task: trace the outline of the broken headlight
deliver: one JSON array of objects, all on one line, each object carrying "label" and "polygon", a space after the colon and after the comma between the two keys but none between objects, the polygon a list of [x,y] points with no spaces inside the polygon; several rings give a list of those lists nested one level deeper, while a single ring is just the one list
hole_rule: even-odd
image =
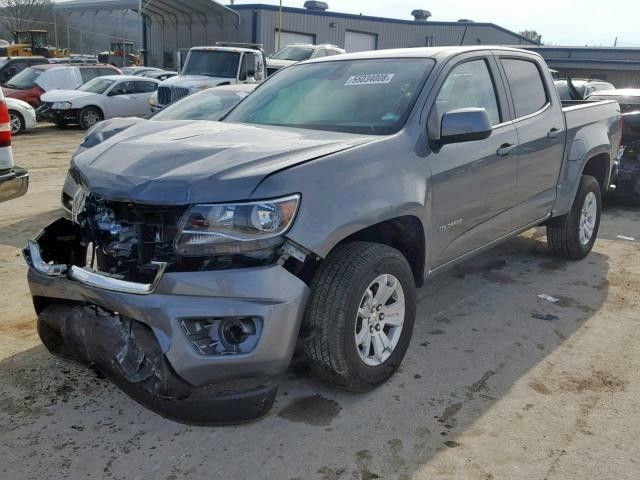
[{"label": "broken headlight", "polygon": [[277,199],[251,202],[220,204],[202,204],[192,206],[183,217],[180,226],[180,232],[176,240],[175,247],[177,254],[184,256],[203,256],[249,252],[272,248],[282,243],[282,236],[291,226],[299,206],[300,195],[296,194]]}]

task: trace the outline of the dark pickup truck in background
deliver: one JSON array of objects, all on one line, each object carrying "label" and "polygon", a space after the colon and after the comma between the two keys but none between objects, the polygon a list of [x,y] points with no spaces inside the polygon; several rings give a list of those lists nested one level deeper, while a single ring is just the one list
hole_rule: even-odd
[{"label": "dark pickup truck in background", "polygon": [[386,381],[400,365],[411,340],[416,310],[416,287],[432,276],[536,225],[546,225],[550,252],[566,259],[580,259],[589,254],[598,234],[602,194],[607,191],[621,134],[619,105],[613,101],[575,102],[564,108],[543,58],[526,50],[486,47],[422,48],[363,52],[298,63],[276,74],[244,99],[221,121],[144,122],[124,130],[74,156],[66,184],[75,186],[69,219],[59,219],[28,244],[25,253],[40,335],[49,351],[92,363],[134,398],[163,415],[188,423],[231,423],[257,417],[269,411],[276,395],[278,375],[286,370],[301,335],[307,360],[316,377],[352,391],[366,391]]}]

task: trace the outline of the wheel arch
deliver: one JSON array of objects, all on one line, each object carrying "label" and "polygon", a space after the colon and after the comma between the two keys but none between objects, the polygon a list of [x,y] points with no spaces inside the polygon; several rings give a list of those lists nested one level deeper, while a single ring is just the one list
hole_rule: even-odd
[{"label": "wheel arch", "polygon": [[419,218],[413,215],[404,215],[385,220],[357,231],[344,238],[333,247],[332,251],[339,246],[349,242],[362,241],[387,245],[400,251],[409,263],[417,286],[421,286],[424,280],[424,276],[426,257],[426,247],[424,226]]}]

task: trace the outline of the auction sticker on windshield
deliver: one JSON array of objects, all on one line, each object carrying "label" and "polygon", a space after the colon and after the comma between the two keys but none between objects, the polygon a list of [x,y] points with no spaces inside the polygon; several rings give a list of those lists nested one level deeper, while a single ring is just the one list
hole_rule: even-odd
[{"label": "auction sticker on windshield", "polygon": [[346,86],[363,85],[386,84],[390,83],[393,78],[395,74],[380,73],[378,74],[371,74],[351,76],[349,77],[344,85]]}]

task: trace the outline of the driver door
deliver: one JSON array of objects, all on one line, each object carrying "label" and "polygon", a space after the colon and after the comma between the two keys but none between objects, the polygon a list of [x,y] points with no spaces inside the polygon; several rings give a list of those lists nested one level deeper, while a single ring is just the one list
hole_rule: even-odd
[{"label": "driver door", "polygon": [[447,112],[464,108],[484,108],[488,113],[492,126],[492,133],[487,139],[442,145],[429,156],[432,175],[432,231],[431,260],[432,269],[442,266],[511,232],[514,228],[510,210],[514,206],[518,162],[517,151],[518,139],[515,127],[511,121],[503,85],[492,56],[481,57],[475,56],[459,61],[446,71],[428,119],[430,136],[439,131],[442,116]]},{"label": "driver door", "polygon": [[135,116],[138,112],[139,108],[135,99],[136,91],[135,83],[132,81],[120,81],[112,87],[107,96],[107,101],[105,107],[105,118]]}]

